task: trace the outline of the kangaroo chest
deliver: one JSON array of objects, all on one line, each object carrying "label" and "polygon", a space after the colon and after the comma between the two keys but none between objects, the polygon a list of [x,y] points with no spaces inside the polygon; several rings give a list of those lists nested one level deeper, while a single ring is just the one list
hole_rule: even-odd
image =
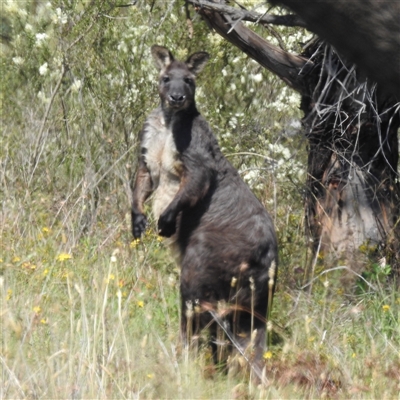
[{"label": "kangaroo chest", "polygon": [[173,199],[179,189],[183,168],[181,160],[175,144],[171,130],[165,126],[164,120],[161,112],[154,111],[150,116],[146,122],[141,145],[141,150],[146,164],[151,176],[154,191],[153,204],[153,211],[154,215],[157,219]]}]

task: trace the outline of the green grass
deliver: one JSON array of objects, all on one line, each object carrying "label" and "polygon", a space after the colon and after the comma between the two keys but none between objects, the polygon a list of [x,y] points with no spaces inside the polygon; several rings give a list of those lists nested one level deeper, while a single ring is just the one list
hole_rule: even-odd
[{"label": "green grass", "polygon": [[[358,290],[342,287],[343,271],[319,258],[312,275],[307,272],[311,263],[306,250],[302,196],[307,162],[305,138],[283,136],[282,129],[294,118],[300,117],[296,97],[279,81],[215,35],[197,18],[193,18],[194,36],[188,35],[185,11],[181,2],[139,2],[133,7],[112,7],[109,1],[79,2],[5,2],[3,24],[12,33],[10,41],[0,43],[0,128],[0,343],[0,399],[278,399],[283,398],[400,399],[400,290],[386,277],[389,267],[369,266]],[[268,384],[257,388],[246,372],[236,375],[215,369],[206,346],[186,355],[179,342],[179,272],[169,251],[150,228],[142,242],[132,243],[129,212],[130,180],[135,169],[138,135],[145,116],[157,102],[154,79],[156,75],[148,49],[155,43],[164,44],[182,54],[207,49],[213,58],[199,79],[198,101],[200,109],[212,126],[229,160],[249,179],[258,197],[266,204],[276,224],[280,248],[279,278],[272,314],[272,343],[264,357]],[[49,65],[47,74],[39,72],[45,61]],[[256,82],[250,77],[262,73],[262,82]],[[49,37],[39,43],[36,35]],[[314,277],[312,285],[299,289]]]},{"label": "green grass", "polygon": [[400,378],[400,293],[390,283],[373,282],[377,290],[351,295],[342,292],[339,281],[328,273],[315,280],[312,293],[297,289],[289,281],[296,278],[289,265],[281,265],[281,278],[275,300],[272,317],[274,325],[273,342],[265,358],[268,387],[255,387],[244,373],[235,376],[214,370],[207,348],[202,347],[198,354],[183,355],[178,339],[179,315],[179,272],[163,243],[149,230],[142,243],[131,242],[127,218],[118,218],[109,211],[108,216],[114,224],[96,223],[90,235],[83,235],[78,239],[68,231],[68,224],[48,223],[55,219],[46,200],[30,204],[29,212],[16,207],[4,208],[1,249],[1,365],[2,371],[1,398],[83,398],[255,398],[373,398],[389,399],[398,398]]}]

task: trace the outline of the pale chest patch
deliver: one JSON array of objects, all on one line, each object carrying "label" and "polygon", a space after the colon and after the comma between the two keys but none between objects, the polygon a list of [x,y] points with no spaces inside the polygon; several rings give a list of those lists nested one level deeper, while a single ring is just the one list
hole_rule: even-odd
[{"label": "pale chest patch", "polygon": [[176,148],[172,133],[165,125],[162,113],[160,109],[156,109],[151,113],[146,122],[141,144],[141,148],[147,167],[150,172],[153,184],[154,195],[153,200],[153,213],[156,220],[173,199],[179,188],[182,172],[182,163],[180,160],[179,154]]}]

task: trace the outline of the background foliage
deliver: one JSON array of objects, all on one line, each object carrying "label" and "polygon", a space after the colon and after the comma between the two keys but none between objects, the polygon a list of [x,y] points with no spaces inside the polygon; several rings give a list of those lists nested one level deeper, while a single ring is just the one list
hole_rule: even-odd
[{"label": "background foliage", "polygon": [[[384,281],[386,274],[375,264],[357,294],[344,295],[333,273],[318,275],[318,266],[309,292],[300,289],[308,263],[303,224],[302,192],[305,179],[305,142],[299,133],[299,98],[277,79],[213,33],[195,15],[188,25],[183,1],[137,2],[136,6],[122,7],[126,3],[99,1],[38,1],[26,2],[6,0],[2,3],[0,68],[1,90],[1,142],[0,146],[1,218],[0,294],[2,301],[1,359],[2,377],[1,398],[198,398],[264,397],[317,396],[389,397],[397,393],[400,376],[399,312],[400,294]],[[261,390],[252,386],[245,379],[213,371],[206,348],[191,358],[181,354],[177,335],[179,315],[178,270],[161,240],[154,234],[154,220],[142,243],[132,242],[130,231],[130,182],[135,170],[138,135],[146,115],[157,104],[156,75],[148,50],[154,42],[169,47],[179,59],[201,49],[209,52],[212,58],[198,81],[197,101],[200,111],[208,120],[226,154],[271,213],[276,225],[280,246],[280,279],[274,313],[274,342],[265,356],[271,387]],[[286,45],[295,50],[305,33],[285,29]]]}]

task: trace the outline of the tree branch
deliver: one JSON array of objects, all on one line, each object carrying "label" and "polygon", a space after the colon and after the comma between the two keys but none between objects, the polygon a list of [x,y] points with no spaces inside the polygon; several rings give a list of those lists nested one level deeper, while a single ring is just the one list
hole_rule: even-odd
[{"label": "tree branch", "polygon": [[[301,56],[289,53],[270,43],[245,26],[239,21],[233,21],[229,15],[222,14],[209,8],[201,7],[196,6],[196,10],[205,19],[209,26],[227,40],[236,46],[260,64],[275,74],[291,87],[301,93],[306,91],[305,83],[303,78],[313,65],[313,63]],[[187,0],[193,4],[198,4],[199,0]],[[216,3],[206,2],[214,5]]]},{"label": "tree branch", "polygon": [[396,95],[399,100],[400,98],[400,2],[387,0],[316,0],[312,1],[294,0],[270,0],[271,3],[284,5],[303,18],[309,28],[332,45],[342,54],[353,62],[371,78],[384,87],[386,91]]},{"label": "tree branch", "polygon": [[301,18],[294,14],[290,14],[281,16],[280,15],[262,14],[244,9],[239,9],[220,3],[215,3],[205,0],[189,0],[194,6],[224,14],[229,16],[236,20],[241,20],[258,23],[263,25],[268,24],[285,26],[292,27],[302,27],[306,28],[306,24]]}]

